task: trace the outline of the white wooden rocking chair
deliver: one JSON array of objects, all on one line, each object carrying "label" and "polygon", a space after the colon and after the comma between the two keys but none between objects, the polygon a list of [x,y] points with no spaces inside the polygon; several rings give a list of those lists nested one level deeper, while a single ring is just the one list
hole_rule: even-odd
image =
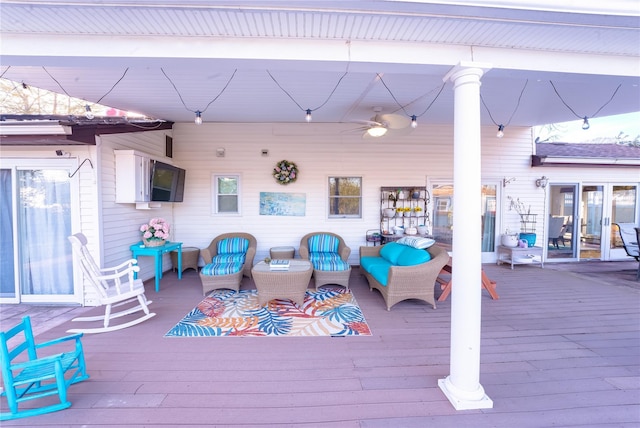
[{"label": "white wooden rocking chair", "polygon": [[[153,302],[146,300],[143,282],[139,279],[134,279],[134,272],[139,272],[136,259],[131,259],[115,267],[100,269],[86,247],[87,240],[84,234],[78,233],[68,237],[73,246],[73,252],[77,262],[80,266],[85,277],[91,284],[95,290],[101,305],[105,305],[105,314],[100,316],[80,317],[71,320],[74,321],[98,321],[103,320],[103,327],[93,328],[83,328],[67,330],[71,333],[100,333],[123,329],[140,323],[156,315],[148,310],[148,305]],[[138,312],[139,311],[145,312],[142,316],[131,321],[115,325],[110,325],[110,320]],[[138,304],[116,313],[111,312],[112,308],[130,303],[137,300]]]}]

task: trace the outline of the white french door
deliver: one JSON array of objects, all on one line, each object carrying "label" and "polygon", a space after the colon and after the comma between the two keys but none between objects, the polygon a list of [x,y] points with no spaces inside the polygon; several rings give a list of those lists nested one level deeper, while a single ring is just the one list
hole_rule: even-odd
[{"label": "white french door", "polygon": [[67,238],[72,232],[72,223],[78,218],[77,183],[69,178],[69,173],[75,165],[72,159],[29,160],[25,159],[3,159],[0,164],[0,267],[2,278],[0,282],[0,303],[36,302],[43,303],[79,303],[79,292],[74,285],[71,248]]},{"label": "white french door", "polygon": [[582,185],[579,212],[580,220],[579,241],[579,253],[581,259],[592,259],[609,260],[624,259],[626,255],[614,223],[637,223],[639,218],[638,197],[638,184],[586,183]]}]

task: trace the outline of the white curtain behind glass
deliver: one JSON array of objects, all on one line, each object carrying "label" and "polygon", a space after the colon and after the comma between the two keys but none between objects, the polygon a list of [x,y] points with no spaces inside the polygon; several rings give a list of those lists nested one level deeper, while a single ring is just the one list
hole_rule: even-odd
[{"label": "white curtain behind glass", "polygon": [[15,293],[14,249],[13,232],[12,193],[12,178],[10,169],[0,169],[0,270],[2,279],[0,282],[0,296],[5,297],[13,297]]},{"label": "white curtain behind glass", "polygon": [[70,184],[67,170],[18,170],[19,186],[19,217],[21,294],[56,295],[73,293],[73,278],[70,245],[67,238],[71,233],[71,215]]}]

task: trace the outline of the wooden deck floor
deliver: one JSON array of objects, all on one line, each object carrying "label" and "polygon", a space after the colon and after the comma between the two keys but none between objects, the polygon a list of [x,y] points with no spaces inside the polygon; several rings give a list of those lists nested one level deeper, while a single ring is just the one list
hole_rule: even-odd
[{"label": "wooden deck floor", "polygon": [[[635,282],[635,263],[622,263],[614,275],[599,272],[577,273],[560,266],[518,266],[512,271],[506,266],[485,265],[485,271],[498,285],[499,300],[491,300],[483,290],[481,383],[494,403],[494,409],[455,411],[437,386],[437,381],[449,374],[450,297],[435,309],[419,301],[404,301],[387,312],[378,291],[370,292],[357,267],[353,269],[351,287],[374,334],[369,337],[325,338],[164,338],[164,334],[203,298],[198,274],[189,269],[179,282],[173,272],[162,278],[160,293],[155,293],[151,282],[146,287],[157,317],[127,330],[97,335],[86,335],[83,339],[91,380],[70,387],[71,408],[47,415],[5,422],[1,426],[65,426],[154,427],[158,426],[307,427],[596,427],[640,427],[640,283]],[[4,305],[1,310],[3,327],[22,312],[31,313],[41,341],[60,336],[72,325],[66,320],[80,312],[97,313],[95,308],[64,309]],[[242,288],[253,288],[253,283],[245,278]]]}]

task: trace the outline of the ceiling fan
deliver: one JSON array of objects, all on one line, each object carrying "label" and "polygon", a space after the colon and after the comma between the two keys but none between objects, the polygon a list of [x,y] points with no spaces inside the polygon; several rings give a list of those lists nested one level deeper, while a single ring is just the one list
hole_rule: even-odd
[{"label": "ceiling fan", "polygon": [[351,131],[363,132],[362,138],[375,138],[406,135],[412,131],[411,120],[406,116],[395,114],[381,114],[382,108],[380,107],[374,107],[374,116],[369,120],[357,120],[352,122],[364,125]]}]

